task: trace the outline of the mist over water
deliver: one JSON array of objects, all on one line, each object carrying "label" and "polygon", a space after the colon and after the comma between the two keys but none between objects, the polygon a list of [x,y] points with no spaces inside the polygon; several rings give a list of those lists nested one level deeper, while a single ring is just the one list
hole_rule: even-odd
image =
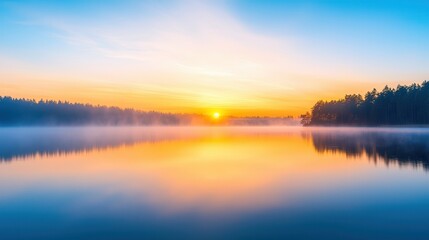
[{"label": "mist over water", "polygon": [[91,239],[95,236],[106,239],[298,239],[342,239],[346,238],[367,239],[410,239],[425,239],[428,234],[429,194],[427,169],[429,164],[429,130],[414,128],[328,128],[266,127],[104,127],[0,128],[0,230],[3,239]]}]

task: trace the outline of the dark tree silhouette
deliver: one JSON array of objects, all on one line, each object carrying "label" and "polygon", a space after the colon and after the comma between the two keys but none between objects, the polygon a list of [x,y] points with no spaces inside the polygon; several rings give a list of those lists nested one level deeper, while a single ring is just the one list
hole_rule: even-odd
[{"label": "dark tree silhouette", "polygon": [[0,97],[0,126],[42,125],[156,125],[170,125],[189,124],[195,116],[187,114],[174,114],[157,112],[151,111],[147,112],[130,109],[122,109],[117,107],[95,106],[87,104],[82,104],[57,101],[39,101],[23,99],[16,99],[9,97]]},{"label": "dark tree silhouette", "polygon": [[344,99],[328,101],[319,101],[313,106],[311,116],[307,116],[303,123],[305,125],[358,125],[367,126],[390,125],[422,125],[429,124],[429,82],[425,81],[421,84],[413,84],[409,86],[398,85],[396,89],[392,89],[387,86],[380,92],[375,89],[366,93],[364,98],[360,95],[346,95]]},{"label": "dark tree silhouette", "polygon": [[292,116],[284,117],[261,117],[257,116],[251,117],[239,117],[227,116],[215,121],[209,116],[198,114],[176,114],[151,111],[142,111],[131,109],[123,109],[116,107],[97,106],[86,104],[73,103],[58,101],[39,101],[24,99],[17,99],[10,97],[0,97],[0,126],[71,126],[94,125],[289,125],[294,124],[294,120]]}]

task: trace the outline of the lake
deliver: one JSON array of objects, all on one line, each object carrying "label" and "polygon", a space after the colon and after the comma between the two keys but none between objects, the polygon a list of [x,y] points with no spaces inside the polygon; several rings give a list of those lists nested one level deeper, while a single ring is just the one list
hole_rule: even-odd
[{"label": "lake", "polygon": [[291,127],[81,127],[53,128],[0,128],[0,239],[188,239],[429,239],[429,130],[416,128],[313,128]]}]

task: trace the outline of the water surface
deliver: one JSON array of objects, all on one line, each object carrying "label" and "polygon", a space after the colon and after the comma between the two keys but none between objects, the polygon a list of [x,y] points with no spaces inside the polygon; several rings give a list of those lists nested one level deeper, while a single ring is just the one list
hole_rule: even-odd
[{"label": "water surface", "polygon": [[393,239],[427,239],[429,230],[429,130],[421,129],[329,128],[269,127],[206,127],[114,128],[0,128],[0,239]]}]

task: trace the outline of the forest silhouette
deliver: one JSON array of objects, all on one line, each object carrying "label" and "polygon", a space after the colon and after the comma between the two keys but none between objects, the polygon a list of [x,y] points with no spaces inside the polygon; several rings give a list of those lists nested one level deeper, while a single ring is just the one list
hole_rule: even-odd
[{"label": "forest silhouette", "polygon": [[59,101],[43,100],[38,101],[23,99],[17,99],[10,97],[0,97],[0,125],[7,126],[36,125],[174,125],[187,124],[191,121],[193,116],[185,114],[178,114],[164,113],[152,111],[142,111],[131,109],[122,109],[118,107],[96,106],[88,104],[72,103]]},{"label": "forest silhouette", "polygon": [[0,126],[82,126],[86,125],[107,126],[138,126],[161,125],[171,125],[175,126],[180,125],[295,125],[300,123],[290,116],[282,117],[272,117],[258,116],[244,117],[224,116],[219,119],[214,119],[210,116],[201,114],[171,113],[166,113],[154,111],[144,111],[127,108],[112,107],[77,103],[72,103],[65,101],[39,100],[40,101],[7,97],[0,97]]},{"label": "forest silhouette", "polygon": [[380,92],[375,89],[366,93],[364,97],[359,94],[346,95],[343,99],[328,101],[318,101],[313,107],[311,113],[303,114],[302,124],[307,126],[312,125],[340,125],[369,126],[392,125],[424,125],[429,124],[429,82],[425,81],[421,84],[412,84],[408,86],[398,85],[396,89],[392,89],[387,86]]}]

